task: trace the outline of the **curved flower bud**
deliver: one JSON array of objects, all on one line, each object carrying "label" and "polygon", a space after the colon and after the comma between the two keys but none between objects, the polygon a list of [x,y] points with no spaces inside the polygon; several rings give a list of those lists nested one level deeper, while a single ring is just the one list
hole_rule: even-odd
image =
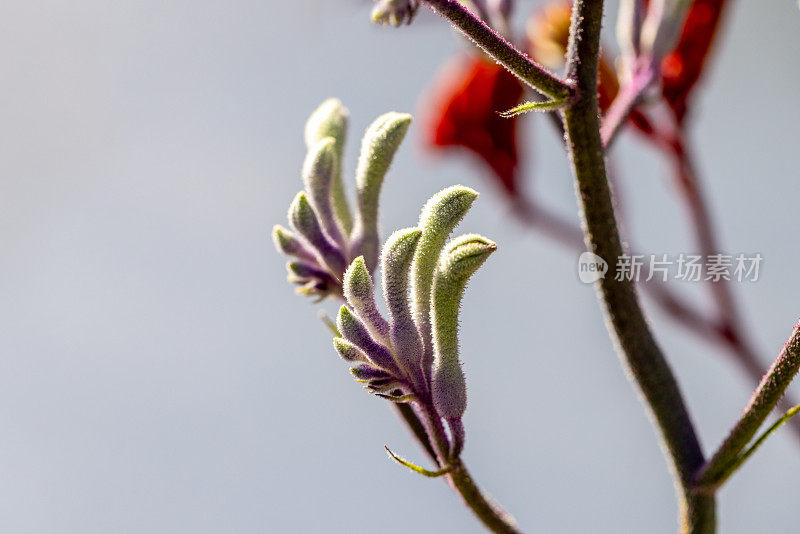
[{"label": "curved flower bud", "polygon": [[392,378],[389,374],[382,370],[369,364],[361,364],[350,368],[350,373],[359,381],[372,381],[376,379],[380,379],[382,380]]},{"label": "curved flower bud", "polygon": [[332,200],[332,189],[334,173],[338,163],[335,148],[335,139],[331,137],[324,137],[310,148],[303,165],[302,174],[304,185],[311,204],[318,215],[323,229],[328,236],[341,247],[344,248],[345,242],[336,217]]},{"label": "curved flower bud", "polygon": [[353,255],[363,255],[369,272],[375,271],[379,248],[378,223],[378,213],[379,197],[383,181],[395,154],[407,131],[411,121],[411,116],[403,113],[389,112],[376,119],[366,131],[362,141],[361,151],[356,172],[357,198],[357,211],[356,220],[352,235],[351,250]]},{"label": "curved flower bud", "polygon": [[352,228],[352,219],[341,177],[341,165],[349,112],[338,99],[331,98],[326,100],[310,115],[305,127],[305,143],[309,149],[321,140],[327,137],[331,137],[335,140],[334,149],[336,157],[331,187],[334,212],[345,234],[349,234]]},{"label": "curved flower bud", "polygon": [[368,330],[357,316],[344,304],[340,309],[337,319],[337,327],[343,338],[351,343],[364,352],[371,363],[378,367],[387,371],[395,376],[399,376],[400,372],[389,350],[384,346],[372,338]]},{"label": "curved flower bud", "polygon": [[298,285],[297,292],[302,294],[319,296],[320,300],[336,289],[339,283],[326,271],[318,267],[316,263],[310,264],[302,262],[287,262],[287,268],[288,274],[287,279],[289,282]]},{"label": "curved flower bud", "polygon": [[365,354],[357,347],[341,337],[337,337],[333,339],[334,347],[342,359],[349,362],[369,362],[369,360]]},{"label": "curved flower bud", "polygon": [[344,295],[350,305],[364,321],[371,334],[377,339],[383,342],[389,341],[390,326],[381,314],[376,305],[374,297],[374,287],[371,275],[366,267],[363,256],[359,256],[350,265],[345,272],[343,282]]},{"label": "curved flower bud", "polygon": [[617,40],[620,50],[620,56],[621,64],[618,68],[626,78],[630,77],[630,73],[634,62],[640,51],[640,46],[641,28],[646,12],[646,4],[644,0],[621,0],[619,7],[616,28],[616,34]]},{"label": "curved flower bud", "polygon": [[449,235],[465,215],[478,195],[473,189],[460,185],[446,188],[429,199],[423,208],[418,225],[422,232],[412,262],[410,274],[412,297],[412,308],[415,322],[421,334],[424,348],[423,359],[423,368],[427,372],[432,358],[431,343],[430,309],[431,305],[431,289],[437,261]]},{"label": "curved flower bud", "polygon": [[331,277],[328,273],[320,269],[313,264],[310,264],[298,261],[298,262],[287,262],[287,268],[290,278],[294,278],[291,281],[295,282],[303,280],[309,280],[314,278]]},{"label": "curved flower bud", "polygon": [[387,240],[382,250],[381,257],[382,286],[389,313],[391,328],[391,345],[399,364],[408,371],[415,384],[425,390],[426,384],[421,370],[423,346],[421,338],[413,319],[409,299],[409,273],[412,259],[422,232],[417,227],[395,231]]},{"label": "curved flower bud", "polygon": [[412,21],[419,7],[419,0],[378,0],[376,5],[373,9],[371,15],[373,22],[383,25],[390,24],[396,28],[403,24],[410,24]]},{"label": "curved flower bud", "polygon": [[463,372],[460,365],[458,350],[458,314],[465,287],[469,278],[498,247],[494,242],[476,234],[462,235],[450,243],[440,257],[433,280],[432,309],[434,357],[431,386],[431,392],[434,405],[439,413],[447,420],[460,419],[466,408],[466,387]]},{"label": "curved flower bud", "polygon": [[273,226],[272,238],[277,250],[285,255],[291,256],[307,262],[316,263],[317,259],[312,250],[305,245],[294,233],[280,225]]},{"label": "curved flower bud", "polygon": [[290,206],[288,216],[291,224],[316,250],[321,259],[334,275],[338,278],[346,267],[346,261],[340,249],[327,236],[322,229],[316,213],[304,192],[299,192]]},{"label": "curved flower bud", "polygon": [[648,10],[641,27],[640,43],[642,51],[647,53],[655,61],[659,61],[674,48],[680,38],[681,32],[686,15],[693,2],[689,0],[651,0],[648,4]]}]

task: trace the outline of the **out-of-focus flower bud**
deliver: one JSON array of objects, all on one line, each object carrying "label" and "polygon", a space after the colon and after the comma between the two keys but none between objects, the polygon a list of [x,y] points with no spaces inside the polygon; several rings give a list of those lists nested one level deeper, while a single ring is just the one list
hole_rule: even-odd
[{"label": "out-of-focus flower bud", "polygon": [[333,274],[345,272],[346,261],[339,247],[329,239],[323,230],[317,215],[304,192],[299,192],[296,196],[289,209],[289,220],[294,229],[299,233],[313,246],[328,269]]},{"label": "out-of-focus flower bud", "polygon": [[373,9],[371,15],[373,22],[383,25],[390,24],[395,27],[411,23],[419,7],[419,0],[377,0],[377,3]]},{"label": "out-of-focus flower bud", "polygon": [[[569,39],[570,20],[572,5],[570,1],[559,0],[548,4],[544,8],[533,14],[528,23],[526,30],[529,46],[529,50],[533,59],[545,66],[554,70],[563,67]],[[611,66],[606,58],[605,54],[601,49],[598,71],[598,101],[601,111],[606,111],[618,93],[619,86],[615,71]]]},{"label": "out-of-focus flower bud", "polygon": [[569,36],[572,1],[559,0],[547,4],[542,8],[534,13],[528,21],[526,32],[529,44],[529,50],[534,60],[545,66],[552,68],[557,68],[564,65]]},{"label": "out-of-focus flower bud", "polygon": [[434,276],[431,299],[432,307],[431,312],[433,336],[434,354],[431,382],[431,390],[433,402],[437,410],[445,419],[452,420],[461,418],[466,408],[466,387],[463,372],[459,361],[458,320],[460,305],[467,282],[470,277],[498,247],[495,243],[477,234],[468,234],[455,239],[448,245],[439,258]]},{"label": "out-of-focus flower bud", "polygon": [[390,379],[391,375],[383,370],[368,364],[361,364],[350,368],[350,371],[357,380],[368,382],[378,379]]},{"label": "out-of-focus flower bud", "polygon": [[290,262],[287,265],[287,280],[291,283],[298,285],[298,293],[307,295],[321,297],[329,294],[337,289],[339,282],[328,271],[318,267],[316,263]]},{"label": "out-of-focus flower bud", "polygon": [[689,8],[693,2],[692,0],[649,0],[647,12],[641,28],[640,39],[641,52],[656,62],[660,61],[666,54],[676,46]]},{"label": "out-of-focus flower bud", "polygon": [[280,225],[275,225],[272,234],[274,243],[277,249],[285,255],[292,256],[305,261],[314,263],[318,260],[310,248],[303,243],[296,235],[287,229]]},{"label": "out-of-focus flower bud", "polygon": [[620,51],[618,70],[620,77],[626,79],[630,77],[633,66],[641,51],[640,42],[641,29],[645,17],[647,4],[645,0],[620,0],[616,29],[616,36]]},{"label": "out-of-focus flower bud", "polygon": [[337,337],[333,339],[334,347],[341,357],[344,360],[348,362],[360,362],[365,363],[369,361],[365,354],[356,346],[342,338]]},{"label": "out-of-focus flower bud", "polygon": [[317,143],[323,139],[330,137],[335,140],[334,150],[336,157],[332,183],[332,201],[336,216],[345,234],[349,235],[352,228],[352,220],[341,176],[343,149],[346,138],[347,127],[349,112],[337,98],[331,98],[324,101],[311,115],[306,123],[305,130],[305,140],[306,146],[309,150]]},{"label": "out-of-focus flower bud", "polygon": [[[378,204],[381,187],[392,160],[410,124],[410,115],[392,112],[379,117],[365,132],[357,173],[357,227],[353,229],[353,222],[341,182],[341,153],[347,122],[347,111],[337,99],[328,99],[314,111],[305,126],[305,139],[308,150],[302,169],[304,188],[295,198],[289,210],[289,220],[298,235],[280,226],[273,228],[273,240],[279,252],[298,259],[305,269],[301,274],[298,266],[290,267],[289,281],[300,286],[298,292],[323,298],[329,295],[343,296],[344,271],[353,259],[362,255],[368,276],[376,267],[379,247],[378,226]],[[388,343],[388,326],[384,323],[382,335]]]},{"label": "out-of-focus flower bud", "polygon": [[346,243],[334,212],[332,193],[333,180],[338,163],[335,148],[335,139],[331,137],[324,137],[310,148],[304,163],[302,173],[303,181],[311,204],[320,218],[320,222],[327,235],[343,249]]}]

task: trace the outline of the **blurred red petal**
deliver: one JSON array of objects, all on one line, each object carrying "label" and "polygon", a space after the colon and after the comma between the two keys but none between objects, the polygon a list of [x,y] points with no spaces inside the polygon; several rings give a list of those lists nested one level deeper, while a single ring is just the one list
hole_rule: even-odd
[{"label": "blurred red petal", "polygon": [[688,13],[678,44],[673,52],[664,57],[661,64],[662,86],[662,93],[679,122],[683,121],[687,111],[687,101],[693,88],[700,78],[716,34],[727,0],[695,0]]},{"label": "blurred red petal", "polygon": [[490,167],[494,175],[506,191],[513,196],[517,193],[517,179],[518,157],[516,141],[517,137],[517,122],[516,118],[504,119],[497,114],[519,104],[524,88],[520,81],[498,64],[482,57],[460,56],[450,61],[441,71],[432,88],[424,93],[426,112],[424,117],[426,144],[442,148],[463,147],[475,154]]}]

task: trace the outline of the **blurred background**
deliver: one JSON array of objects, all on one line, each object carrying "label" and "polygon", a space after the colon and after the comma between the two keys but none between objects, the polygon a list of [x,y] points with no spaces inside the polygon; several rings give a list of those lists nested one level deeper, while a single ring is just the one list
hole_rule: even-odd
[{"label": "blurred background", "polygon": [[[344,175],[352,180],[360,134],[374,117],[389,110],[414,112],[441,64],[464,44],[424,8],[414,25],[397,30],[369,24],[369,2],[183,1],[9,1],[0,4],[0,436],[0,530],[11,533],[170,532],[482,532],[445,483],[416,476],[387,459],[383,444],[410,460],[427,461],[386,404],[361,390],[337,356],[311,302],[294,294],[269,235],[299,188],[305,118],[324,98],[337,95],[352,112]],[[462,318],[463,361],[469,388],[465,459],[477,481],[531,532],[676,532],[675,503],[671,478],[640,400],[625,377],[606,333],[593,289],[577,281],[576,255],[515,223],[484,169],[461,157],[433,157],[422,147],[420,125],[415,122],[384,185],[383,233],[414,224],[423,201],[447,184],[462,183],[484,192],[459,229],[487,234],[501,245],[467,291]],[[797,161],[800,12],[796,2],[735,2],[698,98],[692,131],[700,168],[726,251],[763,254],[760,280],[734,284],[766,369],[798,320]],[[720,533],[797,532],[800,444],[791,431],[778,432],[719,495]],[[754,387],[718,347],[699,341],[648,305],[655,331],[673,364],[707,451],[720,443]],[[628,131],[614,150],[632,235],[646,251],[674,254],[693,251],[691,236],[662,159]],[[560,141],[541,115],[523,119],[526,188],[567,218],[578,220],[572,183]],[[681,283],[680,289],[702,304],[708,293],[698,284]],[[519,2],[519,21],[539,4]],[[617,5],[611,1],[606,26],[612,29]]]}]

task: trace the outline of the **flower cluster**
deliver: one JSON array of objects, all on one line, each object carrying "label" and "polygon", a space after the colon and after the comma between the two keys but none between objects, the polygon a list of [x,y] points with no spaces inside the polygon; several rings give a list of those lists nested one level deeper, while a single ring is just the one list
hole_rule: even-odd
[{"label": "flower cluster", "polygon": [[476,234],[465,234],[447,243],[448,236],[464,216],[478,195],[473,189],[454,185],[433,196],[423,208],[417,227],[397,231],[385,242],[380,259],[383,291],[388,310],[388,321],[378,310],[374,297],[374,284],[363,257],[356,258],[345,272],[343,289],[347,304],[341,307],[336,321],[340,336],[334,340],[334,346],[344,360],[353,364],[350,371],[367,389],[380,396],[398,402],[413,402],[432,409],[451,427],[451,455],[457,456],[462,444],[463,434],[461,418],[466,408],[466,387],[459,360],[458,314],[466,282],[496,248],[495,242]]},{"label": "flower cluster", "polygon": [[379,241],[377,221],[379,197],[383,181],[395,154],[406,133],[411,120],[411,115],[393,112],[382,115],[367,129],[363,138],[356,176],[357,197],[355,215],[351,214],[341,177],[341,160],[347,125],[348,112],[337,99],[328,99],[313,113],[306,124],[305,139],[308,151],[302,170],[304,190],[297,194],[289,209],[288,220],[294,232],[276,224],[273,230],[273,239],[278,250],[293,259],[287,263],[288,281],[298,285],[298,292],[322,298],[331,295],[342,296],[342,282],[345,270],[354,258],[363,256],[367,270],[373,271],[377,263]]},{"label": "flower cluster", "polygon": [[[463,444],[462,416],[466,408],[466,385],[459,360],[458,313],[467,281],[497,247],[493,241],[476,234],[465,234],[448,242],[448,238],[479,194],[465,186],[452,186],[431,197],[424,206],[416,227],[400,230],[392,234],[380,250],[378,231],[378,199],[383,179],[411,121],[409,114],[385,113],[370,126],[364,136],[356,173],[357,199],[355,217],[351,217],[340,177],[340,162],[348,114],[337,100],[327,100],[313,113],[306,126],[307,155],[302,172],[305,189],[296,195],[289,210],[289,220],[294,232],[277,225],[272,234],[279,251],[294,258],[288,263],[289,281],[299,285],[298,292],[323,297],[331,295],[344,299],[336,320],[335,349],[344,360],[352,364],[350,371],[372,393],[395,402],[412,402],[450,427],[449,457],[456,458]],[[389,318],[385,318],[378,308],[372,274],[380,262],[381,282]]]}]

